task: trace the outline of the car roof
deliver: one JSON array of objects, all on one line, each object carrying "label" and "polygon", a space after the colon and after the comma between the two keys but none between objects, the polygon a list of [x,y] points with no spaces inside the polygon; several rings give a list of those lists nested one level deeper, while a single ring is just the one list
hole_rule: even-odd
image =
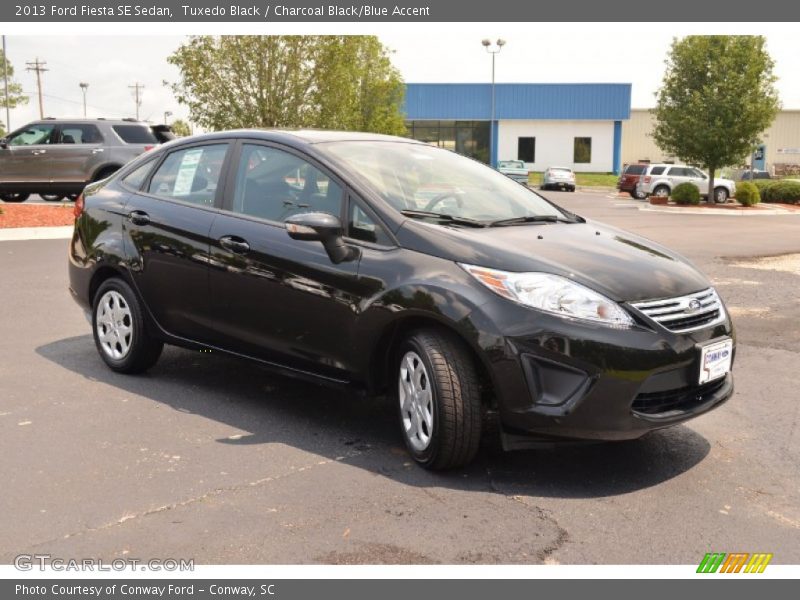
[{"label": "car roof", "polygon": [[342,141],[378,141],[420,144],[425,143],[408,138],[374,133],[342,131],[307,129],[237,129],[197,135],[187,138],[182,138],[182,141],[196,142],[200,141],[234,137],[284,142],[292,145],[305,144],[312,144]]},{"label": "car roof", "polygon": [[82,123],[91,124],[102,123],[136,125],[149,126],[156,126],[159,124],[151,124],[147,122],[130,118],[58,118],[48,117],[48,118],[36,120],[30,123],[64,123],[64,122],[81,124]]},{"label": "car roof", "polygon": [[554,165],[547,168],[550,169],[558,169],[572,171],[572,169],[573,168],[555,165]]}]

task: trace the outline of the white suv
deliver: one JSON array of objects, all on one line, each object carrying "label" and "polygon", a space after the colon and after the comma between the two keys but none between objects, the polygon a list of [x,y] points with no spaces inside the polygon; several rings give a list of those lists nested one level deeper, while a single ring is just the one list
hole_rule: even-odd
[{"label": "white suv", "polygon": [[[668,196],[677,185],[687,182],[694,184],[699,190],[703,198],[708,196],[708,175],[694,167],[665,164],[651,164],[640,176],[636,191],[645,195]],[[721,178],[715,178],[714,187],[714,202],[719,203],[724,203],[731,197],[735,196],[736,186],[733,180]]]}]

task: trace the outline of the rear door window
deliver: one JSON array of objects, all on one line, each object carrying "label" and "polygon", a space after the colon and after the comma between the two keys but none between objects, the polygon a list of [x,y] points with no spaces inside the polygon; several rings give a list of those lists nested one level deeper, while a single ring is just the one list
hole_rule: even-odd
[{"label": "rear door window", "polygon": [[151,178],[147,191],[152,195],[205,206],[213,206],[217,188],[228,145],[224,143],[201,146],[196,146],[172,152],[167,156]]},{"label": "rear door window", "polygon": [[113,131],[118,135],[123,142],[130,144],[158,144],[158,140],[148,125],[139,125],[131,124],[129,125],[116,125],[112,126]]},{"label": "rear door window", "polygon": [[102,143],[103,139],[99,130],[95,125],[89,124],[61,124],[60,129],[59,144],[95,144]]}]

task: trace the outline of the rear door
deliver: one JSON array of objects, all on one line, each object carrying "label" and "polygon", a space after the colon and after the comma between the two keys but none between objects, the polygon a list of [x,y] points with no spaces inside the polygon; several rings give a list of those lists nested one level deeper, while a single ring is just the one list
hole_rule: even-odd
[{"label": "rear door", "polygon": [[143,184],[140,191],[132,195],[126,207],[127,218],[124,227],[132,258],[131,270],[135,284],[156,320],[168,333],[200,342],[208,342],[210,311],[208,280],[208,265],[210,257],[209,235],[220,205],[227,159],[231,143],[223,140],[179,147],[166,154]]},{"label": "rear door", "polygon": [[103,138],[100,131],[96,125],[88,123],[60,123],[55,136],[55,142],[50,150],[50,181],[58,183],[82,184],[90,181],[95,170],[102,164],[104,151],[103,144]]},{"label": "rear door", "polygon": [[218,339],[225,348],[285,365],[295,369],[312,371],[342,380],[352,368],[353,362],[350,340],[360,295],[357,275],[358,260],[334,265],[320,242],[297,241],[290,238],[285,229],[284,219],[300,212],[325,212],[343,218],[344,184],[311,159],[293,150],[275,145],[248,141],[242,144],[226,190],[225,211],[214,221],[210,236],[211,250],[210,288]]}]

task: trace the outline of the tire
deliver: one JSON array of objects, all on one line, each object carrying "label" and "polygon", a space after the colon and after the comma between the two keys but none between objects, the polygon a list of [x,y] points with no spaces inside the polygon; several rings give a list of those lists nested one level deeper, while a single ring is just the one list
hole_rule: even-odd
[{"label": "tire", "polygon": [[0,193],[0,199],[8,203],[19,203],[23,202],[29,198],[30,194],[24,193]]},{"label": "tire", "polygon": [[67,196],[67,200],[73,202],[75,202],[80,195],[81,194],[76,194],[72,193],[74,194],[68,194]]},{"label": "tire", "polygon": [[670,194],[670,188],[664,185],[661,185],[656,187],[653,191],[653,195],[656,196],[662,197],[669,196]]},{"label": "tire", "polygon": [[[109,368],[120,373],[132,374],[144,372],[156,363],[163,349],[163,343],[153,338],[146,332],[141,303],[131,287],[121,279],[114,277],[103,282],[98,289],[93,300],[92,328],[95,344],[99,354]],[[107,332],[109,337],[103,337]]]},{"label": "tire", "polygon": [[59,202],[63,200],[65,196],[64,195],[54,194],[39,194],[42,199],[48,202]]},{"label": "tire", "polygon": [[574,193],[576,189],[573,185],[572,187],[569,188],[569,191],[572,193]]},{"label": "tire", "polygon": [[548,186],[544,184],[541,184],[540,186],[540,190],[545,191],[547,191],[548,190]]},{"label": "tire", "polygon": [[114,173],[119,170],[119,167],[106,167],[101,170],[94,175],[92,182],[100,181],[110,176]]},{"label": "tire", "polygon": [[398,346],[393,373],[397,379],[395,399],[398,410],[400,429],[407,448],[414,460],[424,468],[432,470],[450,469],[466,465],[474,458],[481,442],[482,415],[479,383],[472,357],[461,341],[446,332],[430,329],[415,331]]},{"label": "tire", "polygon": [[641,191],[635,190],[630,192],[630,195],[635,199],[639,200],[643,200],[647,198],[647,194]]},{"label": "tire", "polygon": [[718,187],[714,189],[714,193],[713,202],[717,204],[723,204],[727,202],[729,197],[728,190],[723,187]]}]

